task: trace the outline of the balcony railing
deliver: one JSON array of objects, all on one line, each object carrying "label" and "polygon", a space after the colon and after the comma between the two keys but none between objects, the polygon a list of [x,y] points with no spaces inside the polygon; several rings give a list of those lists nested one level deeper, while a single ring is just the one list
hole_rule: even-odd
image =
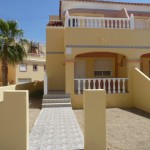
[{"label": "balcony railing", "polygon": [[100,28],[117,29],[132,29],[130,30],[139,29],[149,29],[150,27],[150,20],[148,19],[135,19],[132,13],[129,18],[117,18],[99,17],[94,17],[76,16],[70,16],[68,11],[66,11],[65,18],[65,27],[76,28]]},{"label": "balcony railing", "polygon": [[129,78],[87,78],[83,79],[79,78],[81,79],[74,79],[75,83],[75,91],[77,94],[81,94],[82,93],[84,89],[105,89],[107,93],[125,93],[127,92],[126,83],[128,79]]}]

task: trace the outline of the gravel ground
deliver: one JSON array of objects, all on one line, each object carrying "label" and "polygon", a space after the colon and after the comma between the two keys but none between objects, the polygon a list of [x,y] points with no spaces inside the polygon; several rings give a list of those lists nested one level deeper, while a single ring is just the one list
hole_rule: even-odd
[{"label": "gravel ground", "polygon": [[43,98],[30,98],[29,101],[29,132],[31,130],[32,126],[33,126],[36,119],[39,114],[41,109],[42,99]]},{"label": "gravel ground", "polygon": [[[109,108],[111,109],[106,109],[106,124],[107,150],[150,150],[150,114],[144,112],[136,109],[125,109],[113,108]],[[82,130],[83,131],[84,130],[84,126],[83,121],[84,120],[83,115],[83,110],[74,110],[74,112],[76,116]]]}]

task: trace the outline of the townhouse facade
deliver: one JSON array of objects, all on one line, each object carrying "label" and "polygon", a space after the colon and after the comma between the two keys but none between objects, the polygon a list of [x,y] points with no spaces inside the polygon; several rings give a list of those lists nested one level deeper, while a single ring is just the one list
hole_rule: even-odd
[{"label": "townhouse facade", "polygon": [[73,108],[83,108],[83,93],[84,89],[105,89],[107,93],[107,106],[110,107],[121,106],[128,107],[132,107],[132,76],[132,72],[133,68],[139,68],[146,76],[150,77],[150,4],[144,3],[112,2],[114,1],[83,0],[60,0],[60,7],[59,16],[51,16],[50,20],[46,28],[46,66],[48,66],[46,70],[47,87],[47,91],[52,90],[62,90],[71,95]]}]

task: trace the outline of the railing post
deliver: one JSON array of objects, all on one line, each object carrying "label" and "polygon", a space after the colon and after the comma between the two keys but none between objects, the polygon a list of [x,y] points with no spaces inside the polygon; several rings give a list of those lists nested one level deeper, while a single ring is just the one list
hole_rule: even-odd
[{"label": "railing post", "polygon": [[132,13],[130,16],[130,29],[133,30],[134,30],[135,27],[134,22],[134,17]]},{"label": "railing post", "polygon": [[120,88],[120,80],[122,79],[118,79],[118,93],[121,93]]},{"label": "railing post", "polygon": [[116,93],[116,87],[115,82],[116,84],[116,79],[113,79],[113,93]]},{"label": "railing post", "polygon": [[47,73],[45,71],[44,76],[44,95],[47,95],[48,93],[48,82]]},{"label": "railing post", "polygon": [[91,89],[91,85],[90,87],[91,80],[89,78],[88,83],[88,89]]},{"label": "railing post", "polygon": [[68,27],[69,25],[69,12],[67,10],[65,13],[65,27]]},{"label": "railing post", "polygon": [[111,93],[111,79],[108,79],[108,93]]},{"label": "railing post", "polygon": [[122,93],[125,93],[125,79],[122,79],[122,87],[123,85],[122,89]]},{"label": "railing post", "polygon": [[78,79],[78,94],[81,94],[80,81],[82,80]]}]

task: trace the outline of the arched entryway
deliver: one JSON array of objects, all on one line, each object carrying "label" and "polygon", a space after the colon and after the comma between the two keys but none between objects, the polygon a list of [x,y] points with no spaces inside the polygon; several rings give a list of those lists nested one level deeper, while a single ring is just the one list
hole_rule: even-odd
[{"label": "arched entryway", "polygon": [[106,90],[108,93],[125,92],[124,90],[125,90],[123,86],[125,86],[125,78],[127,78],[127,70],[126,57],[123,55],[115,53],[105,52],[93,52],[91,53],[86,53],[80,54],[75,57],[74,69],[75,89],[76,93],[82,93],[83,89],[97,89],[106,88]]},{"label": "arched entryway", "polygon": [[150,53],[145,54],[141,55],[141,64],[140,68],[143,73],[149,77],[150,77]]}]

